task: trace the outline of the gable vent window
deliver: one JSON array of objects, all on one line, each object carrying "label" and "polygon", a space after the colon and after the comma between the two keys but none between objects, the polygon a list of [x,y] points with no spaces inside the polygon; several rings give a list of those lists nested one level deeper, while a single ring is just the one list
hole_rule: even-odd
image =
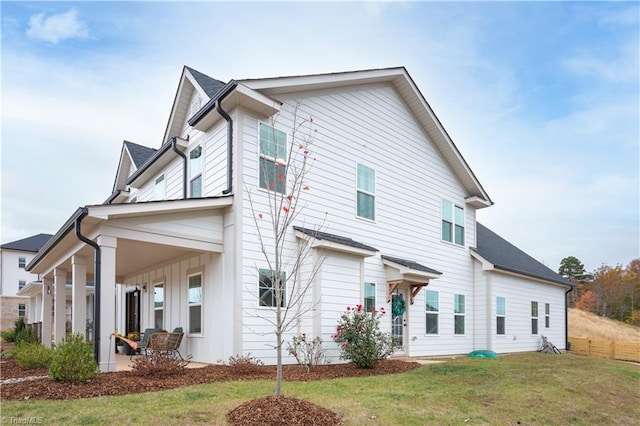
[{"label": "gable vent window", "polygon": [[165,179],[164,174],[155,179],[154,194],[154,199],[157,200],[163,200],[165,196]]},{"label": "gable vent window", "polygon": [[189,165],[190,187],[190,194],[191,198],[197,198],[202,197],[202,147],[199,145],[191,151],[189,155]]},{"label": "gable vent window", "polygon": [[442,200],[442,240],[460,245],[464,247],[464,208],[456,205],[451,202],[446,200]]},{"label": "gable vent window", "polygon": [[286,183],[287,141],[286,133],[260,123],[260,147],[259,170],[259,182],[260,188],[271,190],[283,194],[286,192]]},{"label": "gable vent window", "polygon": [[357,216],[363,218],[371,220],[375,220],[375,170],[361,164],[357,164]]}]

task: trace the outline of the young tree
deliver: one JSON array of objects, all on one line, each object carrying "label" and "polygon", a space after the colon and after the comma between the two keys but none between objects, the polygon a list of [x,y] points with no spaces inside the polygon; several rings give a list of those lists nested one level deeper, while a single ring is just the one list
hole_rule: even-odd
[{"label": "young tree", "polygon": [[[269,276],[262,275],[257,267],[262,289],[267,289],[258,303],[271,308],[272,316],[261,317],[273,326],[276,341],[275,346],[277,367],[275,391],[275,397],[281,396],[283,336],[300,322],[304,315],[312,309],[315,302],[307,295],[323,260],[322,256],[311,256],[311,239],[298,239],[295,243],[290,236],[293,230],[293,225],[306,205],[303,199],[305,193],[310,190],[306,178],[314,159],[309,155],[317,132],[314,126],[312,117],[300,118],[301,103],[296,101],[292,113],[292,123],[288,134],[275,129],[275,122],[269,127],[261,128],[260,148],[261,152],[260,173],[260,186],[267,191],[254,196],[248,188],[248,196],[257,234],[260,249],[269,271]],[[321,220],[316,230],[323,226],[325,220]]]}]

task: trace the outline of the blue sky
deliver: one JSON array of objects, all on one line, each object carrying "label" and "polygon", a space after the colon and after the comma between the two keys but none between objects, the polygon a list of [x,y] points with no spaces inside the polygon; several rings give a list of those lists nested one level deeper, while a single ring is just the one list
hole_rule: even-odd
[{"label": "blue sky", "polygon": [[639,4],[635,2],[476,2],[310,3],[130,2],[1,2],[2,18],[2,217],[2,243],[42,232],[55,233],[78,206],[101,203],[110,195],[123,139],[157,148],[161,143],[183,64],[222,80],[405,66],[496,205],[478,212],[478,220],[555,270],[564,256],[577,256],[590,271],[603,264],[624,264],[640,256],[640,179]]}]

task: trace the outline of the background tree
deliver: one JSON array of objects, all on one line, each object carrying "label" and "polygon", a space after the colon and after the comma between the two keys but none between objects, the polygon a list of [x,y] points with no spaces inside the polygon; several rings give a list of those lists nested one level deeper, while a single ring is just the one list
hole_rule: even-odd
[{"label": "background tree", "polygon": [[585,269],[583,263],[577,258],[573,256],[569,256],[562,259],[558,270],[558,274],[570,280],[574,286],[573,290],[569,294],[569,306],[572,307],[575,305],[576,301],[580,299],[585,290],[583,277],[585,274]]},{"label": "background tree", "polygon": [[[310,153],[317,131],[314,127],[312,118],[300,118],[300,102],[296,102],[292,113],[292,122],[289,132],[284,139],[281,132],[275,129],[275,121],[271,121],[272,127],[261,134],[260,149],[273,154],[273,160],[261,162],[261,183],[269,190],[254,197],[248,188],[248,196],[255,224],[260,249],[271,276],[260,285],[270,289],[267,293],[268,303],[262,304],[271,308],[272,315],[260,317],[272,325],[274,331],[277,369],[276,376],[275,397],[281,396],[283,336],[299,323],[305,314],[311,310],[315,303],[307,294],[323,261],[323,256],[310,256],[312,239],[295,239],[292,235],[294,223],[306,205],[302,199],[304,193],[310,190],[306,178],[313,161]],[[322,219],[319,226],[313,229],[318,230],[325,223]],[[295,250],[291,249],[295,243]]]}]

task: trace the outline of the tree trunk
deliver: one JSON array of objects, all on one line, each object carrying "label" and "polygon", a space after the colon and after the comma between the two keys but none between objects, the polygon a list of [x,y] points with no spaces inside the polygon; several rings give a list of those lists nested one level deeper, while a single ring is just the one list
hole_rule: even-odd
[{"label": "tree trunk", "polygon": [[276,332],[277,342],[277,362],[276,379],[275,396],[280,398],[281,394],[282,374],[282,355],[281,351],[282,343],[282,334],[281,330]]}]

